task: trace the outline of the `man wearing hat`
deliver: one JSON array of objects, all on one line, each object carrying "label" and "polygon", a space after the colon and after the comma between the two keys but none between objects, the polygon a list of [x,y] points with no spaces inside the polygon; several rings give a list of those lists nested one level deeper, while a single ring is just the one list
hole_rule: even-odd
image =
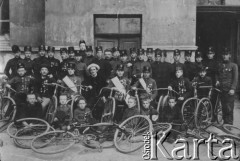
[{"label": "man wearing hat", "polygon": [[[100,69],[99,71],[98,71],[100,75],[103,75],[106,80],[110,77],[112,69],[112,67],[110,63],[104,59],[103,58],[103,51],[101,46],[98,46],[96,49],[96,57],[93,61],[92,63],[94,63],[98,65],[99,65]],[[109,52],[107,49],[106,52]]]},{"label": "man wearing hat", "polygon": [[25,58],[24,59],[20,59],[19,62],[19,63],[23,63],[25,67],[26,71],[26,75],[32,75],[33,77],[34,69],[33,71],[34,67],[34,62],[31,58],[32,52],[32,47],[30,46],[25,46],[24,49]]},{"label": "man wearing hat", "polygon": [[[99,72],[100,68],[99,65],[92,63],[87,68],[88,75],[82,84],[90,87],[90,90],[88,91],[83,91],[83,95],[85,99],[86,98],[88,103],[87,103],[91,109],[94,105],[98,99],[98,96],[101,89],[107,85],[106,81],[106,77],[105,79],[103,74],[102,76]],[[101,116],[102,108],[104,105],[100,105],[99,107],[95,107],[94,111],[93,112],[93,116],[96,118],[94,119],[100,120]]]},{"label": "man wearing hat", "polygon": [[49,46],[48,46],[47,50],[48,56],[48,60],[50,64],[49,70],[49,74],[53,74],[51,75],[55,78],[59,76],[58,75],[60,70],[60,61],[54,57],[55,51],[55,47]]},{"label": "man wearing hat", "polygon": [[[190,82],[189,79],[184,77],[183,74],[183,68],[179,66],[175,68],[177,69],[176,70],[175,77],[171,83],[169,84],[168,89],[171,90],[173,89],[174,90],[179,93],[178,98],[177,97],[178,101],[179,107],[182,107],[183,102],[187,99],[192,96],[192,87]],[[181,110],[180,108],[179,110]]]},{"label": "man wearing hat", "polygon": [[60,80],[66,76],[67,74],[67,64],[69,63],[68,56],[67,48],[60,48],[60,53],[62,60],[62,62],[60,64],[60,68],[58,80],[59,78]]},{"label": "man wearing hat", "polygon": [[[137,55],[137,51],[136,48],[130,48],[129,51],[130,49],[130,54],[131,58],[129,62],[130,63],[129,66],[133,69],[134,64],[138,61]],[[131,65],[130,66],[130,64],[131,64]]]},{"label": "man wearing hat", "polygon": [[214,59],[215,53],[214,49],[211,45],[208,49],[207,58],[204,62],[203,60],[203,65],[206,67],[207,71],[207,76],[211,77],[213,84],[214,86],[216,83],[216,77],[218,70],[218,65],[219,63]]},{"label": "man wearing hat", "polygon": [[34,74],[35,78],[39,78],[40,76],[40,75],[39,71],[41,70],[41,66],[42,64],[46,64],[50,65],[49,60],[45,57],[46,51],[46,49],[44,45],[40,45],[39,48],[39,52],[38,50],[39,56],[39,57],[34,59],[33,62],[34,62],[33,71],[34,69]]},{"label": "man wearing hat", "polygon": [[172,74],[172,81],[175,77],[176,69],[179,67],[181,67],[183,70],[184,77],[186,77],[187,74],[186,71],[184,64],[180,63],[180,59],[181,55],[180,54],[180,50],[176,49],[176,51],[175,49],[173,55],[174,63],[172,65],[172,70],[173,68],[172,72],[171,76]]},{"label": "man wearing hat", "polygon": [[[9,60],[8,61],[5,67],[4,72],[7,76],[10,79],[14,77],[15,76],[17,76],[17,64],[20,58],[21,51],[20,50],[18,46],[17,45],[13,45],[12,47],[12,51],[14,55],[14,58],[13,58]],[[11,70],[11,74],[10,72]]]},{"label": "man wearing hat", "polygon": [[224,123],[225,124],[229,124],[233,125],[233,121],[234,101],[234,97],[235,95],[238,82],[238,65],[230,61],[231,56],[230,51],[228,48],[224,48],[222,55],[223,59],[223,61],[218,69],[217,81],[216,84],[220,86],[221,92],[222,90],[220,97],[222,105],[222,115]]},{"label": "man wearing hat", "polygon": [[120,58],[119,60],[120,55],[120,51],[118,47],[113,47],[112,50],[113,55],[111,60],[110,63],[112,67],[112,69],[115,69],[117,64],[121,63],[120,62]]},{"label": "man wearing hat", "polygon": [[197,70],[198,72],[200,68],[201,69],[203,66],[202,59],[203,61],[203,56],[201,51],[198,50],[194,53],[196,53],[195,56],[195,61]]},{"label": "man wearing hat", "polygon": [[84,53],[84,51],[77,51],[75,56],[76,62],[75,60],[76,68],[75,75],[79,77],[80,77],[81,81],[84,81],[84,77],[86,77],[86,73],[87,65],[82,61]]},{"label": "man wearing hat", "polygon": [[75,71],[76,67],[75,63],[71,62],[69,62],[67,66],[67,70],[68,74],[67,75],[63,80],[64,83],[62,84],[66,87],[69,87],[65,89],[60,90],[62,91],[60,92],[67,94],[70,98],[78,93],[79,93],[80,86],[82,81],[81,80],[78,76],[75,75]]},{"label": "man wearing hat", "polygon": [[39,78],[37,79],[36,80],[36,93],[37,99],[41,104],[43,109],[43,113],[45,114],[48,106],[53,95],[54,90],[54,86],[51,85],[51,83],[55,83],[57,81],[54,78],[48,75],[49,73],[49,65],[47,64],[42,64],[40,70],[40,74],[41,74]]},{"label": "man wearing hat", "polygon": [[127,51],[125,50],[120,50],[120,61],[117,63],[113,65],[113,71],[112,75],[113,74],[112,76],[114,77],[116,73],[117,69],[117,65],[122,64],[124,68],[124,77],[129,78],[131,78],[131,67],[128,66],[127,55]]},{"label": "man wearing hat", "polygon": [[[80,40],[79,43],[79,47],[80,51],[86,51],[86,44],[85,40]],[[85,55],[84,54],[84,56],[85,56]]]},{"label": "man wearing hat", "polygon": [[94,59],[92,46],[86,46],[86,56],[85,58],[83,54],[82,58],[83,56],[83,61],[87,66],[91,64],[93,60]]},{"label": "man wearing hat", "polygon": [[147,60],[151,65],[154,61],[154,59],[153,56],[154,58],[153,52],[153,48],[147,48],[146,52],[147,54],[148,60]]},{"label": "man wearing hat", "polygon": [[195,63],[193,62],[191,62],[192,51],[190,51],[186,50],[185,53],[185,60],[184,64],[186,71],[185,69],[186,75],[186,76],[191,82],[193,79],[197,74],[197,67]]},{"label": "man wearing hat", "polygon": [[[169,63],[164,61],[166,54],[163,53],[160,49],[156,49],[155,52],[155,63],[154,61],[151,65],[152,71],[152,77],[156,82],[158,88],[167,88],[168,84],[169,85],[171,77],[171,69],[172,71],[171,64]],[[160,90],[162,91],[158,91],[158,96],[164,95],[167,94],[167,91]]]},{"label": "man wearing hat", "polygon": [[154,100],[156,97],[158,93],[156,89],[157,89],[156,81],[150,77],[151,73],[151,67],[147,66],[144,66],[142,71],[143,73],[143,78],[140,78],[132,87],[133,90],[136,90],[138,88],[144,89],[139,91],[140,98],[151,98],[149,99]]},{"label": "man wearing hat", "polygon": [[75,62],[75,51],[74,47],[68,47],[68,54],[69,56],[68,61],[71,62]]},{"label": "man wearing hat", "polygon": [[[151,66],[149,62],[145,61],[144,60],[144,55],[145,57],[144,52],[145,52],[144,49],[138,49],[138,57],[139,61],[134,64],[133,69],[132,76],[133,74],[133,80],[134,82],[132,83],[135,83],[136,79],[137,78],[141,78],[143,74],[143,67],[149,67],[150,71],[151,74]],[[134,80],[134,79],[135,78],[135,82]]]},{"label": "man wearing hat", "polygon": [[126,108],[126,104],[124,99],[126,95],[126,93],[129,89],[130,87],[130,83],[131,81],[126,77],[124,77],[124,71],[125,65],[123,64],[117,64],[116,69],[116,76],[111,79],[107,87],[112,88],[116,88],[117,91],[114,93],[114,97],[116,101],[116,108],[117,106],[115,113],[118,115],[115,115],[114,120],[118,122],[122,120],[122,116],[124,111]]}]

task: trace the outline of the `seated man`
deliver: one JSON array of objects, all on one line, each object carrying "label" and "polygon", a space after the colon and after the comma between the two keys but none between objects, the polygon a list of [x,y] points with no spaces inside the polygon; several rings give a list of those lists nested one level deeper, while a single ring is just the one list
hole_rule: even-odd
[{"label": "seated man", "polygon": [[41,103],[38,102],[36,98],[36,95],[34,94],[27,94],[27,98],[24,99],[26,100],[22,100],[22,102],[17,105],[15,120],[21,119],[24,118],[43,118],[43,113]]},{"label": "seated man", "polygon": [[150,120],[154,123],[158,120],[158,115],[159,115],[158,111],[151,106],[150,103],[151,102],[149,98],[146,98],[142,100],[142,107],[140,113],[142,115],[144,115],[149,116]]},{"label": "seated man", "polygon": [[59,99],[60,104],[57,108],[57,110],[53,123],[54,128],[58,128],[64,130],[65,130],[70,122],[70,114],[71,106],[67,104],[67,95],[60,95]]},{"label": "seated man", "polygon": [[143,78],[140,78],[132,87],[133,90],[136,90],[138,88],[143,89],[139,91],[140,98],[150,98],[151,101],[155,99],[157,95],[157,93],[158,93],[156,89],[157,89],[156,81],[150,77],[151,68],[147,66],[144,66],[143,69]]},{"label": "seated man", "polygon": [[122,121],[123,121],[129,118],[130,117],[135,116],[133,115],[138,115],[139,113],[138,107],[137,106],[137,102],[135,97],[130,97],[128,100],[128,108],[126,109],[125,110],[122,117]]}]

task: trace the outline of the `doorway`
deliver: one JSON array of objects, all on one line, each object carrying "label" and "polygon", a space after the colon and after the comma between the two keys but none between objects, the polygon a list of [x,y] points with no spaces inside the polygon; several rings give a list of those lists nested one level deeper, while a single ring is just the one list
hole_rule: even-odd
[{"label": "doorway", "polygon": [[240,32],[238,26],[238,21],[239,14],[240,12],[237,11],[239,7],[234,8],[230,8],[225,6],[218,6],[220,7],[212,6],[202,6],[197,8],[197,14],[196,39],[196,43],[200,51],[204,52],[205,57],[209,46],[213,46],[215,50],[216,55],[215,56],[217,60],[221,60],[221,53],[223,48],[226,47],[230,48],[232,55],[232,61],[237,62],[238,60],[238,55],[240,54],[238,48],[239,41],[238,34]]},{"label": "doorway", "polygon": [[142,15],[133,15],[135,14],[128,15],[124,14],[120,15],[98,14],[95,14],[94,17],[94,34],[95,46],[102,46],[103,50],[114,47],[119,47],[121,51],[122,50],[124,49],[129,50],[129,48],[141,48],[142,26]]}]

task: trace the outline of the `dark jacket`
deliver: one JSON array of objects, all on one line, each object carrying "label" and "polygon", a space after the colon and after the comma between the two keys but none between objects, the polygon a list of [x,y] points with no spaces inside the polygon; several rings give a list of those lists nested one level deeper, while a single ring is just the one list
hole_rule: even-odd
[{"label": "dark jacket", "polygon": [[218,73],[219,64],[216,60],[212,59],[208,59],[204,61],[203,64],[207,69],[207,76],[211,77],[213,84],[214,86],[216,82],[216,77]]},{"label": "dark jacket", "polygon": [[124,111],[122,119],[123,121],[132,116],[140,114],[139,113],[137,106],[133,106],[135,107],[125,109],[125,111]]},{"label": "dark jacket", "polygon": [[33,93],[35,88],[36,83],[36,79],[34,77],[30,76],[26,76],[20,77],[21,76],[16,76],[11,79],[10,79],[8,83],[12,86],[12,88],[16,90],[18,94],[19,93]]},{"label": "dark jacket", "polygon": [[47,76],[43,78],[43,77],[38,78],[36,82],[36,95],[40,97],[44,97],[51,98],[53,94],[54,90],[54,86],[47,85],[44,83],[54,83],[57,81],[53,78],[49,78],[49,76]]},{"label": "dark jacket", "polygon": [[[19,58],[14,58],[10,59],[7,63],[5,67],[4,72],[8,77],[10,79],[14,77],[15,76],[17,76],[17,67],[18,61],[21,59]],[[11,74],[10,72],[11,69]]]},{"label": "dark jacket", "polygon": [[95,58],[96,59],[93,59],[92,63],[94,63],[98,65],[99,65],[100,69],[98,72],[98,74],[102,75],[105,79],[106,81],[110,76],[112,71],[112,67],[111,65],[107,60],[103,59],[99,59]]},{"label": "dark jacket", "polygon": [[20,63],[21,63],[25,65],[26,73],[26,75],[32,75],[32,77],[34,72],[33,68],[34,70],[34,65],[35,65],[33,60],[25,58],[26,59],[21,59],[17,62]]},{"label": "dark jacket", "polygon": [[33,67],[34,73],[35,78],[36,78],[40,77],[40,73],[41,65],[43,64],[47,64],[49,67],[50,65],[48,58],[44,57],[46,56],[41,56],[37,58],[36,57],[33,61],[34,65]]},{"label": "dark jacket", "polygon": [[52,74],[54,78],[58,77],[60,70],[60,61],[57,59],[53,57],[54,58],[48,58],[49,64],[50,62],[49,74]]}]

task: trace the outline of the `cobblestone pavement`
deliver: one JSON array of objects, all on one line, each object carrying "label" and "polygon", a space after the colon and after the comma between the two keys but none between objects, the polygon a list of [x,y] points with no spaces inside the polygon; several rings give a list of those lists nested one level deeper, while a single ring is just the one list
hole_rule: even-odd
[{"label": "cobblestone pavement", "polygon": [[[105,149],[101,152],[87,152],[83,149],[87,149],[81,145],[76,144],[68,150],[59,154],[50,155],[46,155],[38,154],[34,152],[30,149],[25,149],[17,148],[14,144],[11,138],[4,132],[0,134],[0,139],[3,140],[3,145],[4,146],[0,147],[1,161],[81,161],[130,161],[128,160],[135,161],[139,161],[143,160],[142,158],[142,154],[143,148],[133,153],[129,154],[124,154],[119,152],[114,148]],[[234,125],[240,128],[240,103],[238,100],[235,102],[234,117]],[[206,145],[200,145],[199,150],[199,156],[200,160],[206,161],[211,159],[208,158],[208,151]],[[181,146],[181,144],[174,144],[164,143],[164,145],[171,155],[171,150],[175,147]],[[193,149],[192,138],[188,139],[189,143],[189,154],[192,155],[193,153]],[[158,160],[164,161],[165,160],[169,160],[163,156],[159,150],[157,150],[158,156]],[[218,148],[214,148],[214,154],[218,155],[220,148],[219,146]],[[182,152],[178,153],[182,155]],[[237,148],[237,153],[239,151]],[[187,160],[186,158],[182,160]],[[235,159],[230,159],[233,160]]]}]

